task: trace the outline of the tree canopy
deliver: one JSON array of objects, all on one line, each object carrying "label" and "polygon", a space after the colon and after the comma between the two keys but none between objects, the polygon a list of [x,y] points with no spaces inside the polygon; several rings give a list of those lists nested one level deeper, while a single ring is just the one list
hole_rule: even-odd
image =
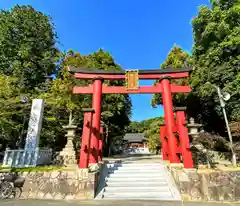
[{"label": "tree canopy", "polygon": [[45,83],[48,76],[56,72],[57,68],[57,62],[59,57],[59,53],[56,44],[57,37],[54,31],[54,25],[51,20],[51,18],[29,6],[18,6],[18,5],[9,10],[1,10],[0,13],[0,68],[0,84],[1,89],[0,100],[1,104],[0,113],[0,126],[1,144],[5,145],[8,144],[13,147],[16,147],[16,143],[20,141],[21,137],[26,136],[26,131],[31,105],[31,99],[37,97],[40,93],[44,92]]},{"label": "tree canopy", "polygon": [[[196,121],[202,123],[206,131],[209,132],[208,137],[213,133],[219,134],[218,139],[223,139],[227,136],[225,123],[223,117],[216,89],[213,85],[219,86],[222,92],[229,92],[232,98],[227,102],[226,107],[229,120],[232,131],[234,137],[240,137],[239,132],[237,128],[240,121],[239,95],[240,77],[240,37],[240,5],[239,1],[233,1],[217,0],[211,2],[212,7],[200,6],[198,15],[192,20],[193,35],[194,39],[193,50],[191,55],[183,51],[180,47],[175,45],[170,51],[166,59],[161,65],[161,69],[170,68],[176,69],[186,67],[193,70],[189,78],[178,80],[173,80],[173,83],[191,86],[192,91],[189,95],[177,94],[173,96],[173,100],[174,106],[187,106],[187,111],[188,117],[194,117]],[[154,94],[152,100],[152,104],[162,104],[161,94]],[[213,134],[214,139],[218,136]]]},{"label": "tree canopy", "polygon": [[[165,62],[162,63],[160,67],[162,69],[172,68],[172,69],[191,68],[192,66],[192,59],[190,55],[186,52],[183,51],[179,46],[175,45],[174,46],[170,51],[165,61]],[[174,106],[185,106],[187,97],[186,94],[174,94],[173,97]],[[162,99],[161,94],[153,94],[151,103],[153,106],[156,105],[162,104]],[[173,83],[181,85],[188,85],[189,78],[185,78],[183,79],[173,80]],[[158,81],[155,81],[155,85],[157,82]]]},{"label": "tree canopy", "polygon": [[56,64],[58,57],[58,50],[55,45],[57,37],[54,31],[54,25],[51,21],[51,18],[38,11],[37,11],[30,6],[18,6],[18,5],[9,10],[1,10],[0,15],[0,48],[1,46],[0,55],[0,72],[3,74],[18,77],[21,89],[31,89],[46,81],[46,76],[50,75],[56,72]]},{"label": "tree canopy", "polygon": [[[209,8],[205,6],[200,7],[198,16],[192,20],[194,39],[193,54],[194,66],[194,70],[192,74],[190,83],[193,89],[193,94],[198,97],[199,104],[199,108],[195,110],[195,117],[197,112],[199,117],[206,124],[210,123],[210,125],[215,130],[219,130],[219,122],[222,118],[222,115],[219,102],[215,88],[210,84],[214,84],[220,87],[223,92],[226,91],[231,94],[231,99],[227,102],[226,107],[230,121],[240,121],[240,109],[238,105],[238,101],[240,98],[239,88],[240,84],[239,78],[240,70],[240,37],[240,6],[239,1],[215,1],[213,7]],[[213,122],[217,123],[215,126]],[[211,118],[215,116],[217,118]]]}]

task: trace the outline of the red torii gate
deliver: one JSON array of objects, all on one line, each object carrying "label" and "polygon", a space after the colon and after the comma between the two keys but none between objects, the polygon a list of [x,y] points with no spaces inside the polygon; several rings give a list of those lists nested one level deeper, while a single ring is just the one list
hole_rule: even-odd
[{"label": "red torii gate", "polygon": [[[171,69],[143,70],[138,70],[138,79],[153,80],[160,80],[155,86],[141,86],[133,89],[129,89],[123,86],[107,86],[103,84],[103,80],[126,80],[126,71],[115,71],[92,69],[69,68],[70,72],[74,73],[74,77],[78,79],[89,80],[93,80],[93,84],[86,86],[74,86],[73,91],[74,94],[92,94],[92,108],[84,110],[84,120],[79,167],[82,168],[87,168],[89,163],[96,163],[102,160],[102,141],[103,127],[100,127],[101,115],[101,98],[102,94],[135,94],[162,93],[162,98],[163,100],[165,125],[160,127],[160,138],[162,142],[162,151],[163,159],[168,160],[172,163],[177,163],[181,162],[179,154],[182,154],[183,163],[186,168],[192,168],[193,166],[192,156],[189,147],[189,139],[187,129],[185,123],[185,113],[183,109],[177,109],[176,114],[176,122],[175,120],[172,99],[172,93],[190,93],[191,87],[171,84],[171,79],[176,79],[188,77],[191,70],[189,69],[181,69],[175,70]],[[175,135],[178,133],[179,138]]]}]

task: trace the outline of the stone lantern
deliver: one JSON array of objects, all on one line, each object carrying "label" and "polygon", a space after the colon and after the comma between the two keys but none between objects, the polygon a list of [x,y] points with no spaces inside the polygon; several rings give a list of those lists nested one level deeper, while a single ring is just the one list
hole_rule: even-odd
[{"label": "stone lantern", "polygon": [[[202,126],[202,124],[195,123],[194,118],[190,118],[189,124],[187,124],[188,130],[189,128],[189,133],[188,133],[191,138],[192,136],[192,139],[198,138],[200,132],[202,132],[203,131],[199,131]],[[198,151],[202,151],[203,152],[207,155],[207,153],[204,147],[200,144],[193,144],[195,145],[191,145],[191,147],[193,158],[195,162],[198,162],[198,166],[199,168],[202,167],[206,167],[204,166],[200,166],[199,161],[201,158],[202,160],[203,155],[199,155]]]},{"label": "stone lantern", "polygon": [[67,142],[64,148],[60,153],[60,156],[62,160],[62,163],[66,166],[76,166],[77,163],[76,160],[75,152],[73,142],[74,137],[75,137],[77,126],[73,125],[66,125],[68,126],[63,126],[64,129],[66,129],[67,133],[65,136],[67,137]]},{"label": "stone lantern", "polygon": [[193,138],[198,137],[199,133],[199,128],[201,128],[202,124],[195,123],[194,118],[190,118],[190,120],[189,124],[187,124],[188,129],[189,127],[189,136],[191,136]]}]

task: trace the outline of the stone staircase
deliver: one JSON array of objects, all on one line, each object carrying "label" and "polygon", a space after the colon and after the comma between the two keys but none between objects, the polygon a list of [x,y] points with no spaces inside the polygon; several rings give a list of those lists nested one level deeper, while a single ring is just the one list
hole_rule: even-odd
[{"label": "stone staircase", "polygon": [[126,162],[121,163],[112,163],[106,164],[107,171],[105,177],[105,182],[104,186],[97,199],[112,200],[124,200],[128,199],[133,200],[167,200],[171,201],[176,200],[181,200],[180,195],[172,179],[172,178],[164,164],[158,163],[144,163]]}]

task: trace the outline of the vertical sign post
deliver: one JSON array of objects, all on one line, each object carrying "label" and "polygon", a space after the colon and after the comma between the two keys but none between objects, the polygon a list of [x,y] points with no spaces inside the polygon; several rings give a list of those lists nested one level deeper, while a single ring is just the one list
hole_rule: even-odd
[{"label": "vertical sign post", "polygon": [[25,150],[29,150],[32,151],[38,149],[40,134],[42,126],[42,122],[44,107],[44,103],[43,99],[33,99],[32,104],[30,117],[29,122],[27,135],[25,145]]}]

